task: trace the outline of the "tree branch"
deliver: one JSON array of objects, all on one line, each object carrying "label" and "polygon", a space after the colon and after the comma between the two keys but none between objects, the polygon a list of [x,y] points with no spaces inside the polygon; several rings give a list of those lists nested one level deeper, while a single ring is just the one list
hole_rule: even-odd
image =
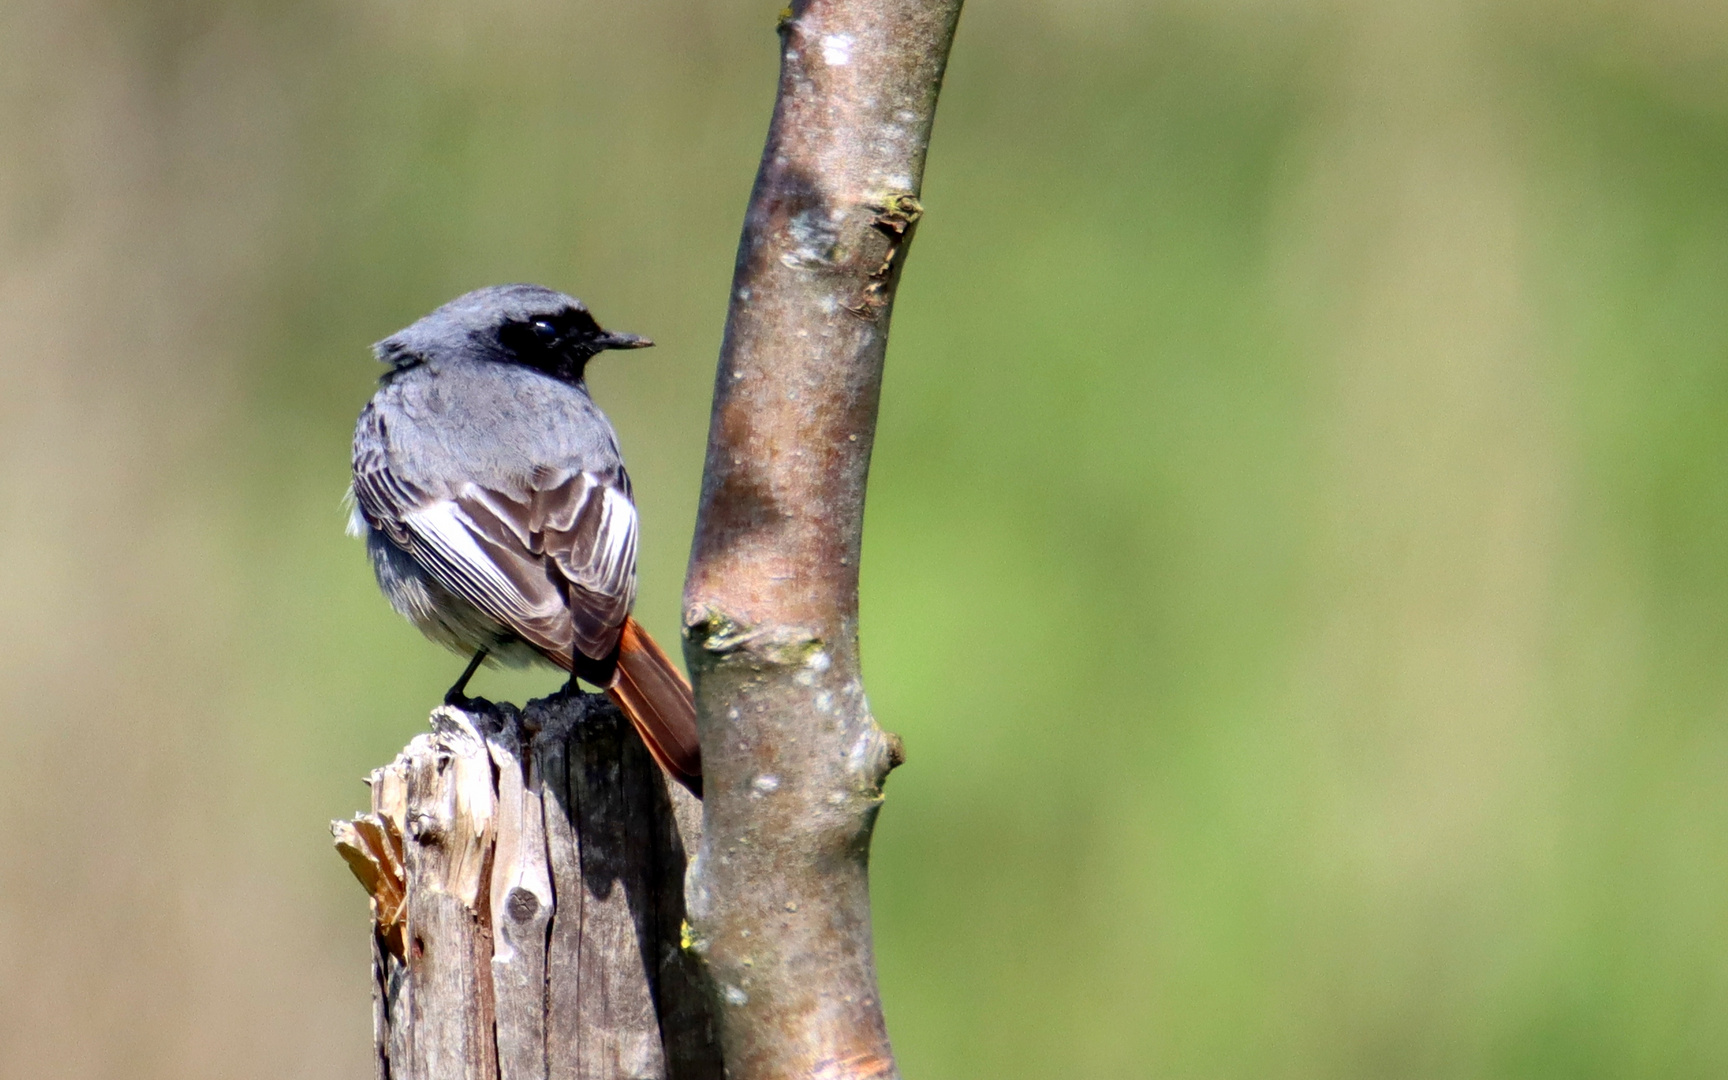
[{"label": "tree branch", "polygon": [[685,593],[686,653],[696,692],[704,761],[704,834],[687,883],[694,947],[707,959],[719,995],[724,1056],[732,1079],[896,1076],[877,993],[870,934],[867,876],[868,845],[886,774],[900,761],[899,741],[876,726],[858,673],[857,584],[865,490],[893,295],[921,209],[918,199],[928,138],[961,0],[800,0],[780,21],[783,49],[778,101],[743,230],[718,372],[700,510]]}]

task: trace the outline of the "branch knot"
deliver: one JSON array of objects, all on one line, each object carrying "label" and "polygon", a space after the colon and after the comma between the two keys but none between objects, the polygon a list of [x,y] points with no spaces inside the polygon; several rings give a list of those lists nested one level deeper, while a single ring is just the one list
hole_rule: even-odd
[{"label": "branch knot", "polygon": [[872,207],[876,213],[870,225],[888,238],[888,248],[880,265],[871,275],[858,302],[847,307],[849,313],[873,322],[890,301],[894,275],[924,210],[919,200],[911,192],[895,191],[884,196],[881,204]]}]

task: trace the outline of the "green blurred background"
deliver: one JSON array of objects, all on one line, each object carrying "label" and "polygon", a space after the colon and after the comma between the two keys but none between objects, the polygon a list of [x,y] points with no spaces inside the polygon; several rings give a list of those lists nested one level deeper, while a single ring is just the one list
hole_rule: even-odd
[{"label": "green blurred background", "polygon": [[[921,225],[895,322],[869,513],[863,595],[867,680],[881,721],[908,741],[874,848],[877,944],[890,1027],[909,1078],[1703,1077],[1728,1075],[1728,6],[1717,0],[974,0],[963,21],[930,159]],[[325,823],[362,805],[361,774],[393,755],[460,667],[386,610],[339,510],[352,420],[377,375],[366,346],[458,292],[493,281],[536,280],[581,294],[609,325],[654,336],[661,347],[597,364],[593,387],[620,429],[644,511],[641,617],[673,638],[734,244],[774,90],[776,1],[6,0],[0,11],[0,1074],[9,1078],[353,1078],[370,1074],[365,898],[329,847]],[[484,675],[482,692],[519,697],[551,689],[553,677]]]}]

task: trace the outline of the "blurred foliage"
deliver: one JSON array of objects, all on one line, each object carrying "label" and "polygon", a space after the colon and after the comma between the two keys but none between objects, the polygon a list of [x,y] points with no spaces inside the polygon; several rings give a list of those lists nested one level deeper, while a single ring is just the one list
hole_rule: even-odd
[{"label": "blurred foliage", "polygon": [[[891,1028],[908,1077],[1691,1077],[1728,1072],[1728,225],[1728,7],[1694,0],[978,2],[965,15],[931,154],[921,226],[896,315],[869,513],[863,593],[868,680],[880,719],[908,740],[875,845],[877,945]],[[775,5],[424,0],[14,0],[0,11],[0,613],[1,810],[0,1076],[351,1077],[369,1069],[363,902],[322,832],[364,798],[356,778],[398,749],[460,666],[388,613],[339,512],[352,420],[376,376],[365,346],[460,291],[497,280],[536,280],[583,295],[606,323],[661,343],[597,367],[594,390],[620,429],[644,511],[642,618],[672,638],[734,244],[773,94]],[[550,689],[551,675],[484,674],[480,691],[515,698]]]}]

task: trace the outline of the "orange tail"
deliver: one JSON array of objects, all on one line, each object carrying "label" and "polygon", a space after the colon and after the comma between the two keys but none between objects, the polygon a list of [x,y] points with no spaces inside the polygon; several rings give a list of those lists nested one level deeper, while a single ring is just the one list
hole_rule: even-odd
[{"label": "orange tail", "polygon": [[691,688],[669,658],[634,618],[627,618],[622,630],[616,672],[607,693],[632,722],[652,755],[668,773],[700,798],[702,792],[700,750]]}]

